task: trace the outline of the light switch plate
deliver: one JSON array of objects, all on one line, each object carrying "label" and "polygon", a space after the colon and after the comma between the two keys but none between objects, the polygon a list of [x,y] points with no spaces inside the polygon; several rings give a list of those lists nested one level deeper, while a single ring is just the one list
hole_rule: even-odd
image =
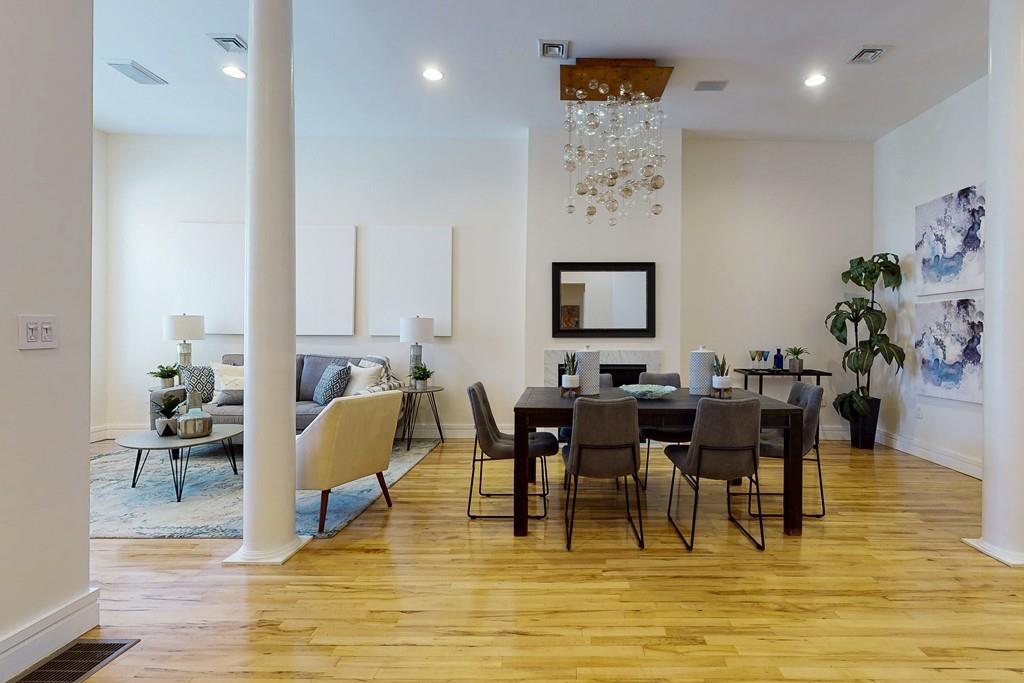
[{"label": "light switch plate", "polygon": [[58,347],[59,341],[59,330],[57,317],[53,315],[18,315],[18,326],[19,349],[24,350],[52,349]]}]

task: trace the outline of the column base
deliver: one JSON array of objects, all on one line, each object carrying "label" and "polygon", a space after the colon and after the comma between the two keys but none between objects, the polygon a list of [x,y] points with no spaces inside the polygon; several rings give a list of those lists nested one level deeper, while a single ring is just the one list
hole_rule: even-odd
[{"label": "column base", "polygon": [[301,536],[297,535],[292,542],[281,548],[271,551],[248,551],[243,547],[222,561],[223,564],[250,565],[282,565],[311,540],[313,536]]},{"label": "column base", "polygon": [[990,544],[982,539],[971,539],[963,538],[963,542],[981,552],[997,560],[1010,567],[1024,567],[1024,552],[1005,549],[994,546]]}]

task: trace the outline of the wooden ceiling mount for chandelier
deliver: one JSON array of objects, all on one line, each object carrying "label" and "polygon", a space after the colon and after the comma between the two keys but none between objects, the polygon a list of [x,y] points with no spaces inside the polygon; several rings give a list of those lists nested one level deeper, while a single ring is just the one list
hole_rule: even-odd
[{"label": "wooden ceiling mount for chandelier", "polygon": [[[580,89],[588,93],[588,99],[598,99],[598,95],[589,89],[589,84],[593,79],[600,83],[607,83],[609,87],[609,95],[619,95],[621,83],[627,82],[632,83],[632,92],[644,92],[652,99],[662,97],[673,70],[672,66],[657,66],[655,59],[631,59],[579,58],[574,65],[560,65],[560,100],[577,100],[576,90]],[[599,99],[606,99],[602,94]]]}]

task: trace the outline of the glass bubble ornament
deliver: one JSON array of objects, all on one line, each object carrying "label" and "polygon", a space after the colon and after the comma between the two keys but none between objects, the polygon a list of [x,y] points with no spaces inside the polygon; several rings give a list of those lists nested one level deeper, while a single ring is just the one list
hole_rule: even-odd
[{"label": "glass bubble ornament", "polygon": [[577,195],[583,196],[587,194],[588,190],[587,185],[582,182],[578,182],[575,186],[575,191]]},{"label": "glass bubble ornament", "polygon": [[664,209],[660,203],[656,203],[651,206],[650,210],[651,214],[656,215],[660,215]]},{"label": "glass bubble ornament", "polygon": [[564,169],[569,172],[575,171],[577,167],[576,161],[573,159],[566,159],[564,162]]},{"label": "glass bubble ornament", "polygon": [[665,181],[663,176],[659,174],[651,178],[651,185],[652,189],[656,190],[660,189],[664,187]]},{"label": "glass bubble ornament", "polygon": [[655,167],[650,164],[645,164],[641,169],[641,175],[645,178],[650,178],[654,175],[655,171]]},{"label": "glass bubble ornament", "polygon": [[591,90],[595,90],[599,87],[599,82],[595,79],[591,79],[588,84],[588,88]]},{"label": "glass bubble ornament", "polygon": [[612,227],[616,226],[618,222],[618,221],[617,217],[613,215],[608,218],[608,225]]},{"label": "glass bubble ornament", "polygon": [[614,199],[610,199],[605,203],[605,207],[609,212],[613,213],[617,211],[619,207],[618,201]]},{"label": "glass bubble ornament", "polygon": [[598,92],[602,94],[607,94],[610,90],[610,86],[606,83],[600,83],[598,87]]},{"label": "glass bubble ornament", "polygon": [[596,215],[597,211],[596,206],[592,205],[588,205],[586,208],[585,213],[587,217],[592,217]]}]

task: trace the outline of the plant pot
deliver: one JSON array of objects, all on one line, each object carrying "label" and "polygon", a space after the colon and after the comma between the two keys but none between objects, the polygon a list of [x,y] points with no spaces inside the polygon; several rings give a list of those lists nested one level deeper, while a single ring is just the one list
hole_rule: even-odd
[{"label": "plant pot", "polygon": [[718,375],[712,377],[712,387],[717,390],[724,390],[732,388],[731,378],[727,376],[716,376]]},{"label": "plant pot", "polygon": [[795,358],[790,358],[788,364],[789,362],[789,371],[795,373],[799,373],[803,372],[804,364],[803,359]]},{"label": "plant pot", "polygon": [[562,375],[561,380],[561,387],[565,389],[575,389],[579,388],[580,384],[580,380],[579,375]]},{"label": "plant pot", "polygon": [[171,377],[169,378],[160,378],[161,388],[169,388],[174,386],[174,382],[175,378]]},{"label": "plant pot", "polygon": [[864,449],[874,449],[875,439],[880,409],[880,398],[868,398],[870,413],[864,417],[856,413],[850,421],[851,446],[855,448]]},{"label": "plant pot", "polygon": [[427,389],[429,380],[422,380],[416,379],[418,380],[413,380],[414,384],[414,389],[419,391]]},{"label": "plant pot", "polygon": [[177,417],[167,418],[161,416],[155,417],[155,430],[158,436],[164,437],[171,436],[175,436],[177,433]]}]

